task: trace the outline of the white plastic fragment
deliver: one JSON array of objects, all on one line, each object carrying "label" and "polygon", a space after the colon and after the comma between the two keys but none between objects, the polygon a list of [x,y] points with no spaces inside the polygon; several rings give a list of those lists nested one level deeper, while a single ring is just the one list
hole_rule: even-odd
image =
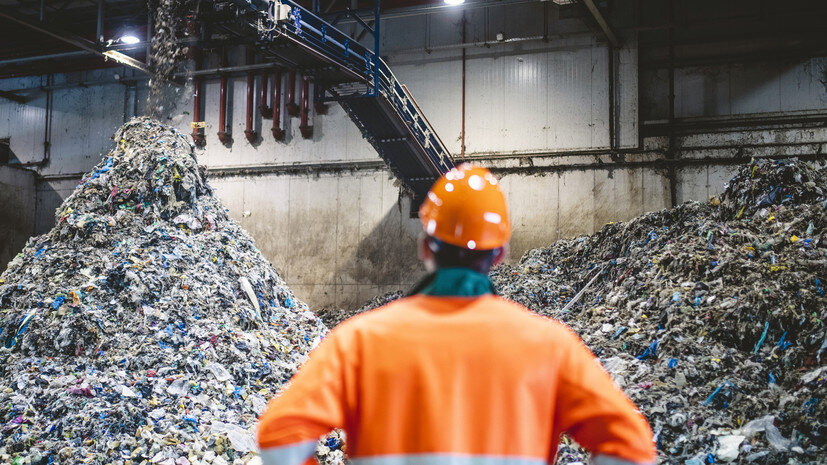
[{"label": "white plastic fragment", "polygon": [[232,377],[231,375],[224,366],[220,364],[215,362],[211,362],[206,365],[206,369],[210,371],[215,377],[218,381],[223,382],[230,380]]},{"label": "white plastic fragment", "polygon": [[210,427],[212,434],[226,434],[235,450],[244,453],[258,450],[257,443],[253,434],[238,426],[218,421],[213,421]]},{"label": "white plastic fragment", "polygon": [[742,435],[727,435],[717,437],[718,447],[716,457],[721,460],[727,462],[735,460],[739,454],[739,447],[746,437]]},{"label": "white plastic fragment", "polygon": [[243,276],[239,278],[239,282],[242,288],[250,300],[255,309],[256,315],[257,320],[261,320],[260,306],[258,300],[252,287],[247,277]]}]

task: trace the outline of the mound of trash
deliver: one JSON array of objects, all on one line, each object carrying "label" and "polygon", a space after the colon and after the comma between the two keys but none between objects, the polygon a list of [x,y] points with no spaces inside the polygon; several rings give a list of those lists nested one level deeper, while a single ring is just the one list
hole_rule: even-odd
[{"label": "mound of trash", "polygon": [[[827,404],[825,400],[827,333],[827,299],[824,294],[824,281],[827,270],[827,170],[799,160],[774,161],[764,160],[745,164],[727,186],[720,200],[686,203],[672,209],[646,214],[628,222],[609,224],[593,235],[558,241],[547,248],[528,251],[516,265],[500,267],[492,272],[492,280],[501,294],[537,312],[561,320],[577,332],[648,419],[654,430],[661,463],[696,465],[719,462],[775,464],[823,463],[827,441]],[[573,444],[565,443],[558,463],[581,461],[586,456]]]},{"label": "mound of trash", "polygon": [[356,310],[338,309],[333,309],[320,311],[318,315],[328,328],[332,329],[347,319],[358,314],[377,308],[405,296],[402,291],[393,291],[388,293],[375,297],[366,302]]},{"label": "mound of trash", "polygon": [[185,135],[150,118],[135,118],[123,126],[114,136],[116,147],[82,181],[56,212],[56,226],[48,233],[32,239],[0,277],[0,423],[0,462],[17,464],[78,463],[103,464],[151,463],[168,465],[248,463],[254,456],[256,419],[268,401],[289,378],[328,329],[298,300],[214,195]]}]

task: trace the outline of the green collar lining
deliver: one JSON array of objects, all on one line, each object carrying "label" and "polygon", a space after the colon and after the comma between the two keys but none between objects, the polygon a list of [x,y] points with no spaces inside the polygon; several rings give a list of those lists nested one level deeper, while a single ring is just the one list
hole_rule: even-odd
[{"label": "green collar lining", "polygon": [[496,294],[492,284],[487,275],[475,271],[468,268],[440,268],[434,273],[427,276],[410,294],[420,293],[426,295],[447,297],[451,296],[462,297],[476,297],[488,294]]}]

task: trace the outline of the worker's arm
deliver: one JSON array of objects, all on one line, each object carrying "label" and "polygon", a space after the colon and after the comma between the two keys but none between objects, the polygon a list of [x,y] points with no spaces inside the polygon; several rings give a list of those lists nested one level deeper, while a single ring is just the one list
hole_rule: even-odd
[{"label": "worker's arm", "polygon": [[344,385],[346,381],[344,351],[341,340],[334,331],[328,335],[317,348],[312,351],[307,361],[292,378],[288,387],[278,396],[271,401],[259,420],[258,438],[261,459],[264,465],[301,465],[313,455],[319,437],[345,424],[345,392]]},{"label": "worker's arm", "polygon": [[617,386],[577,335],[564,326],[560,336],[563,355],[560,368],[560,375],[555,411],[555,430],[566,433],[581,445],[591,452],[593,465],[654,464],[657,457],[649,424],[636,407]]}]

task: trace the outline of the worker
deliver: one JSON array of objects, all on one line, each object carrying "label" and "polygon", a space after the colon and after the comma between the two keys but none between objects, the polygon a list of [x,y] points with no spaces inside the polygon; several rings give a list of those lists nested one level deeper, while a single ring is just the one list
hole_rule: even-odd
[{"label": "worker", "polygon": [[651,464],[656,458],[652,433],[646,420],[612,380],[577,335],[560,322],[535,314],[519,305],[497,296],[487,275],[490,267],[503,261],[512,230],[505,199],[496,178],[485,168],[463,165],[448,172],[435,183],[418,211],[425,233],[420,242],[420,257],[432,273],[407,297],[348,319],[328,334],[279,396],[272,400],[261,418],[257,436],[264,465],[301,465],[314,454],[319,436],[339,427],[345,431],[348,455],[356,465],[539,465],[554,463],[560,436],[565,433],[591,452],[593,464]]}]

